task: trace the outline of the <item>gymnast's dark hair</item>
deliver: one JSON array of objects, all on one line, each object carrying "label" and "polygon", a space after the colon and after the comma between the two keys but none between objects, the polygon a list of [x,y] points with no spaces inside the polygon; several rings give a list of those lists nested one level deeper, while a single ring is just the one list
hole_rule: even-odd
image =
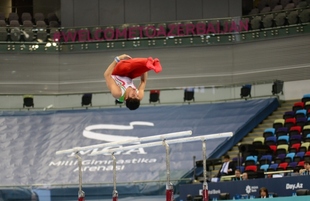
[{"label": "gymnast's dark hair", "polygon": [[136,98],[127,98],[126,101],[126,107],[130,109],[131,110],[137,110],[135,109],[139,108],[140,104],[140,100]]}]

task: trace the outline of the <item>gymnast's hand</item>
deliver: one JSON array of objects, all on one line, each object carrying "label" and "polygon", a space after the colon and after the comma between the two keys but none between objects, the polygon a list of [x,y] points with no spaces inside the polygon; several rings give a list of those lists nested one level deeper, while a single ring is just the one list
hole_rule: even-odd
[{"label": "gymnast's hand", "polygon": [[118,55],[119,60],[127,60],[132,58],[132,57],[126,54],[124,54],[119,56]]}]

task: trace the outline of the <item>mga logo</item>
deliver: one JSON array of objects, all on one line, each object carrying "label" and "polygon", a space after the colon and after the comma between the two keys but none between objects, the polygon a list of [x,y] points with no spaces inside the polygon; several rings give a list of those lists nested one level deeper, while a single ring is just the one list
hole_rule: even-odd
[{"label": "mga logo", "polygon": [[[137,121],[134,121],[129,123],[129,125],[106,124],[100,124],[88,126],[84,129],[83,134],[84,137],[96,140],[103,141],[113,142],[114,141],[120,141],[133,140],[138,139],[138,137],[120,136],[118,136],[110,134],[105,133],[101,133],[100,130],[104,129],[107,130],[134,130],[134,127],[137,126],[153,126],[155,125],[151,122]],[[100,131],[98,133],[97,129],[98,130]]]},{"label": "mga logo", "polygon": [[[136,126],[153,126],[155,125],[151,122],[138,121],[134,121],[129,123],[129,125],[106,124],[101,124],[93,125],[89,126],[84,129],[83,134],[84,137],[96,140],[109,142],[124,141],[134,141],[138,139],[138,137],[126,136],[118,135],[114,135],[100,132],[100,130],[104,130],[102,129],[109,130],[134,130],[135,125]],[[132,149],[131,151],[130,149],[128,153],[123,153],[124,154],[129,154],[132,152],[139,154],[147,154],[144,150],[143,148],[137,148],[136,150]],[[100,149],[90,149],[92,150],[87,150],[83,152],[82,151],[79,153],[84,154],[82,153],[91,154],[100,151]],[[106,147],[102,149],[101,150],[102,151],[105,149],[109,149],[114,147]],[[128,144],[139,144],[138,140],[137,142],[131,143]],[[117,152],[119,153],[114,153],[117,155],[122,153],[123,152]],[[113,148],[121,147],[123,146],[116,146]],[[72,153],[71,156],[74,156],[74,153]]]}]

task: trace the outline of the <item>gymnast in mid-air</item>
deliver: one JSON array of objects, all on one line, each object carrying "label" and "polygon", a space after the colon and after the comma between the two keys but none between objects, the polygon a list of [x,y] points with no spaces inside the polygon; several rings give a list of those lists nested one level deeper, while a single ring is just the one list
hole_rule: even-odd
[{"label": "gymnast in mid-air", "polygon": [[[126,107],[131,110],[135,110],[140,107],[140,102],[144,96],[144,91],[146,86],[146,82],[148,77],[148,71],[152,70],[157,73],[161,72],[162,68],[160,63],[157,58],[153,59],[152,57],[144,58],[133,58],[126,54],[122,54],[124,55],[117,56],[108,67],[104,73],[104,77],[107,85],[113,97],[117,99],[118,101],[126,103]],[[140,83],[138,87],[134,86],[133,79],[140,76]]]}]

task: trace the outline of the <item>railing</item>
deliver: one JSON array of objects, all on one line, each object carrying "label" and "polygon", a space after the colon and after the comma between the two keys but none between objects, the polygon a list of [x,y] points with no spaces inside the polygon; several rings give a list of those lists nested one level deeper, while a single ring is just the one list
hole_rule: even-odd
[{"label": "railing", "polygon": [[[230,18],[202,19],[188,21],[176,21],[140,24],[125,24],[109,26],[85,27],[61,27],[57,28],[49,27],[44,28],[34,27],[30,29],[23,27],[7,27],[8,35],[6,41],[0,42],[0,51],[9,52],[63,52],[90,51],[117,49],[123,49],[156,48],[182,46],[209,45],[246,42],[250,42],[254,40],[263,40],[278,37],[282,37],[304,33],[310,33],[310,19],[304,16],[309,12],[309,7],[301,8],[246,16]],[[17,39],[12,40],[13,36],[18,35]],[[289,20],[295,18],[295,20]]]}]

